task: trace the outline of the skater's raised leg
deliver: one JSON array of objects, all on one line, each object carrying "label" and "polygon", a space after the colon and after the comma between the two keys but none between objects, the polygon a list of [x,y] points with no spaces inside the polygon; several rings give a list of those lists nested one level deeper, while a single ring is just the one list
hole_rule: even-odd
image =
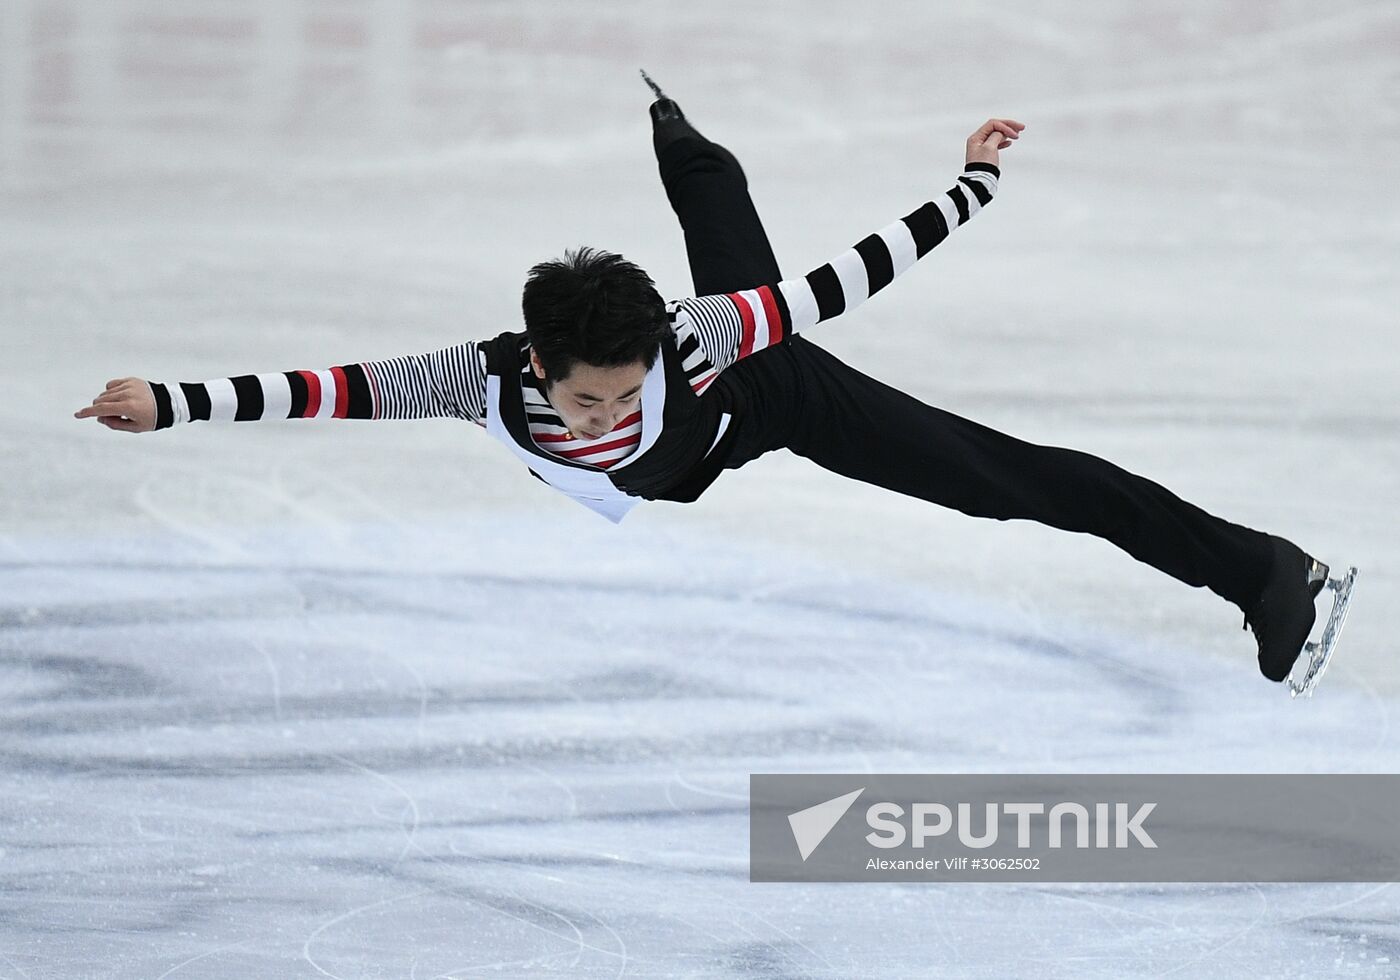
[{"label": "skater's raised leg", "polygon": [[728,149],[702,136],[688,121],[678,107],[647,77],[658,99],[652,104],[653,140],[662,181],[670,202],[682,226],[696,296],[728,293],[781,281],[781,273],[749,193],[746,177],[736,158]]}]

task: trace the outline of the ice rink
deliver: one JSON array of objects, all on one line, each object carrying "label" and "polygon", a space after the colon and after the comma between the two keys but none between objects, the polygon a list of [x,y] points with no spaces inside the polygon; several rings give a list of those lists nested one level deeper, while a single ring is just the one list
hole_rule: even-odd
[{"label": "ice rink", "polygon": [[[933,977],[1400,976],[1400,889],[1387,885],[785,885],[748,882],[748,775],[757,772],[1395,772],[1400,474],[1400,3],[774,3],[2,0],[0,11],[0,679],[0,978]],[[782,453],[727,475],[696,505],[643,504],[617,528],[541,484],[477,427],[457,421],[201,424],[135,437],[71,418],[113,377],[192,381],[418,353],[516,328],[526,268],[583,242],[621,252],[649,269],[668,298],[691,292],[682,244],[656,175],[639,67],[647,67],[703,131],[739,154],[785,274],[803,274],[953,183],[968,134],[992,114],[1026,122],[989,209],[869,304],[808,334],[852,364],[934,404],[1028,439],[1098,453],[1231,520],[1287,535],[1325,561],[1362,568],[1343,647],[1315,699],[1297,702],[1261,677],[1235,607],[1173,581],[1097,540],[1020,522],[981,521],[851,482]]]}]

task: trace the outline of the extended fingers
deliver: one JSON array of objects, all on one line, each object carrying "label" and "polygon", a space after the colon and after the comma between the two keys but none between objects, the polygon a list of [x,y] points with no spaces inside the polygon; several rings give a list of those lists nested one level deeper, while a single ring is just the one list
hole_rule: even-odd
[{"label": "extended fingers", "polygon": [[1025,124],[1010,119],[994,118],[988,120],[969,140],[973,142],[982,143],[990,142],[994,137],[1012,140],[1019,138],[1020,132],[1025,128]]},{"label": "extended fingers", "polygon": [[95,397],[90,406],[81,409],[73,415],[76,418],[129,416],[131,412],[139,407],[140,379],[129,378],[109,379],[104,390]]},{"label": "extended fingers", "polygon": [[83,408],[75,413],[75,418],[102,417],[114,417],[127,415],[137,407],[135,401],[124,393],[113,392],[109,391],[99,395],[93,401],[91,405]]},{"label": "extended fingers", "polygon": [[120,417],[123,413],[121,404],[114,402],[101,403],[94,401],[92,405],[83,408],[74,413],[74,417],[79,419],[95,417],[99,418]]}]

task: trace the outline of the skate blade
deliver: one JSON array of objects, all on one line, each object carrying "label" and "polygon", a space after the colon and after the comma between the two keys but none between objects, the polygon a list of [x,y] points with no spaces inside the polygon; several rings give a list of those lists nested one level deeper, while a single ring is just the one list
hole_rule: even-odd
[{"label": "skate blade", "polygon": [[1307,657],[1307,665],[1302,672],[1301,678],[1295,680],[1292,672],[1288,678],[1291,697],[1311,696],[1330,662],[1346,619],[1353,588],[1358,572],[1353,565],[1342,579],[1329,578],[1325,586],[1334,593],[1332,608],[1319,641],[1309,641],[1303,649]]}]

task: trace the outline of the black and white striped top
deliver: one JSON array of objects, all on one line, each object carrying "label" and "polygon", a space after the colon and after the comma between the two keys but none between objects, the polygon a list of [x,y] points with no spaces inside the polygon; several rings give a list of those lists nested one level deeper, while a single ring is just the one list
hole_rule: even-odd
[{"label": "black and white striped top", "polygon": [[[679,300],[666,305],[691,390],[701,396],[725,368],[789,335],[854,308],[905,271],[990,202],[998,187],[999,169],[992,164],[971,163],[945,193],[870,236],[805,276],[734,293]],[[446,416],[486,424],[486,363],[476,342],[467,342],[427,353],[337,366],[322,370],[245,375],[196,383],[150,383],[157,405],[157,429],[188,421],[237,421],[306,418],[415,419]],[[640,442],[641,414],[635,411],[596,441],[573,438],[527,367],[520,378],[533,438],[539,447],[572,461],[592,464],[604,469],[629,456]]]}]

